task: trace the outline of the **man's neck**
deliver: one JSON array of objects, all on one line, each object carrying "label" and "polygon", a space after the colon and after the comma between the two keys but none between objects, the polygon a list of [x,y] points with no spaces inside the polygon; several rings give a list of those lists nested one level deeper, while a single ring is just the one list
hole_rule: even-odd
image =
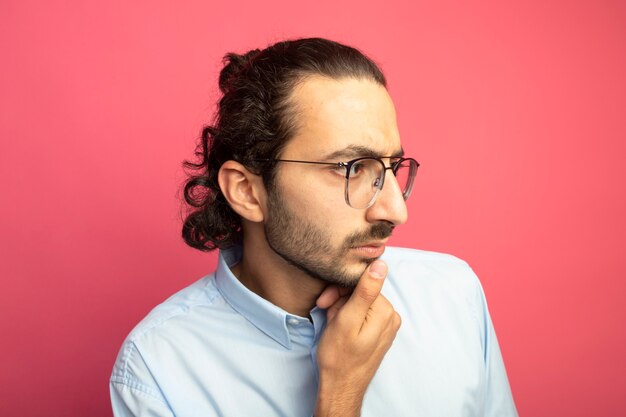
[{"label": "man's neck", "polygon": [[239,263],[231,268],[233,273],[241,283],[253,292],[277,306],[292,314],[308,318],[310,310],[315,306],[316,300],[326,285],[323,281],[312,277],[290,264],[270,248],[264,236],[260,239],[248,238],[243,241],[243,258]]}]

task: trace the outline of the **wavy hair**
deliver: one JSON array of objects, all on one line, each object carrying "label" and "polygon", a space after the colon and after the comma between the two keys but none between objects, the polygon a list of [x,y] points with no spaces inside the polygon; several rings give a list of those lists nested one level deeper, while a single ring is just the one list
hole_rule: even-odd
[{"label": "wavy hair", "polygon": [[273,186],[275,163],[258,161],[276,159],[297,128],[297,111],[289,98],[295,86],[309,76],[318,75],[336,79],[347,77],[372,80],[386,87],[386,80],[380,68],[370,59],[356,49],[336,42],[320,38],[306,38],[279,42],[262,50],[254,49],[242,55],[228,52],[223,60],[224,66],[219,75],[219,87],[222,94],[213,124],[204,127],[195,154],[197,161],[184,160],[183,165],[188,175],[183,188],[183,193],[186,212],[182,228],[182,237],[189,246],[204,251],[228,247],[241,240],[242,229],[239,215],[232,210],[219,188],[218,181],[218,172],[223,163],[229,160],[237,161],[254,173],[262,176],[265,186],[269,188]]}]

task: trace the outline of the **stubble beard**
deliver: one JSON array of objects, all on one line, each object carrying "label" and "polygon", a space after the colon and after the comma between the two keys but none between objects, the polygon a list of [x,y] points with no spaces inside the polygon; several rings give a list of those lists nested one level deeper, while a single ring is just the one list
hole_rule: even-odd
[{"label": "stubble beard", "polygon": [[349,235],[337,249],[331,243],[330,235],[332,231],[327,232],[315,225],[313,220],[299,217],[288,206],[286,202],[276,190],[272,190],[268,196],[268,218],[264,225],[265,234],[269,247],[289,264],[297,268],[312,277],[329,283],[346,287],[354,287],[367,266],[377,258],[360,258],[363,267],[352,273],[345,265],[348,260],[347,255],[352,248],[378,239],[384,239],[391,235],[394,225],[389,222],[381,222],[374,224],[365,232],[356,232]]}]

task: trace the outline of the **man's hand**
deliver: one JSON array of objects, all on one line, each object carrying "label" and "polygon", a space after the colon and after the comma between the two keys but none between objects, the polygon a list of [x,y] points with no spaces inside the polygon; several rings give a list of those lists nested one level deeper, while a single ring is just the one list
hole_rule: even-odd
[{"label": "man's hand", "polygon": [[320,372],[320,384],[315,415],[317,417],[344,417],[359,416],[364,393],[395,337],[401,322],[400,317],[386,298],[380,294],[387,271],[386,265],[382,260],[373,261],[361,277],[352,294],[348,294],[348,290],[332,287],[323,292],[318,299],[317,305],[322,308],[327,308],[327,326],[319,345],[317,359]]}]

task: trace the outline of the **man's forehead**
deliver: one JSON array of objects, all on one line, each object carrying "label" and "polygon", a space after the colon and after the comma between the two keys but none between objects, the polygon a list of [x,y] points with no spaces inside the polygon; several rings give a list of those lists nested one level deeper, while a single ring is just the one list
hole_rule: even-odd
[{"label": "man's forehead", "polygon": [[309,78],[299,85],[291,97],[295,110],[297,129],[295,136],[287,147],[304,157],[307,152],[312,156],[328,158],[371,156],[398,156],[402,151],[397,127],[395,109],[387,91],[383,86],[373,81],[365,79],[344,78],[338,80],[317,76]]}]

